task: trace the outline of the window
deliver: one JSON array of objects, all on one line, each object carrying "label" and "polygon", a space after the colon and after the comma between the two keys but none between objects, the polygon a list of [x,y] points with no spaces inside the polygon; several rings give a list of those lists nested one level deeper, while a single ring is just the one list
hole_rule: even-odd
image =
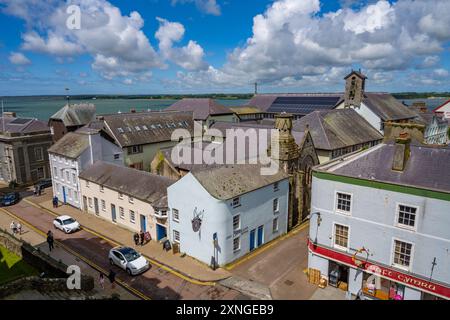
[{"label": "window", "polygon": [[55,167],[53,167],[53,172],[56,179],[58,176],[57,168]]},{"label": "window", "polygon": [[68,195],[69,199],[72,199],[72,190],[70,189],[68,189]]},{"label": "window", "polygon": [[134,203],[134,198],[130,196],[129,197],[129,203]]},{"label": "window", "polygon": [[276,219],[273,219],[273,233],[278,232],[279,228],[279,222],[278,224],[279,219],[278,218],[274,218]]},{"label": "window", "polygon": [[241,224],[240,215],[237,215],[233,217],[233,231],[236,231],[240,229],[241,228]]},{"label": "window", "polygon": [[88,198],[89,207],[92,208],[92,198]]},{"label": "window", "polygon": [[409,268],[411,260],[412,252],[412,245],[411,243],[403,242],[399,240],[395,240],[394,243],[394,264],[399,267],[404,268]]},{"label": "window", "polygon": [[66,172],[66,181],[69,182],[70,182],[70,174],[67,170]]},{"label": "window", "polygon": [[101,205],[102,211],[106,211],[106,205],[105,200],[101,200]]},{"label": "window", "polygon": [[39,167],[38,169],[37,167],[37,179],[43,179],[44,177],[44,169],[43,167]]},{"label": "window", "polygon": [[114,154],[114,160],[116,160],[120,159],[120,154]]},{"label": "window", "polygon": [[275,182],[273,186],[274,186],[274,191],[278,191],[279,189],[279,182]]},{"label": "window", "polygon": [[278,198],[277,198],[273,200],[273,211],[274,213],[278,213],[279,211],[279,202]]},{"label": "window", "polygon": [[240,198],[238,197],[234,198],[232,201],[232,205],[233,207],[237,207],[240,206]]},{"label": "window", "polygon": [[119,192],[118,194],[118,198],[121,199],[123,199],[123,194]]},{"label": "window", "polygon": [[180,243],[180,235],[179,231],[175,230],[173,230],[173,241],[177,243]]},{"label": "window", "polygon": [[86,181],[85,184],[88,189],[89,187],[89,181]]},{"label": "window", "polygon": [[100,187],[99,185],[100,192],[102,192],[103,194],[104,190],[104,186],[102,184]]},{"label": "window", "polygon": [[351,209],[351,196],[350,194],[340,193],[338,191],[337,196],[337,210],[343,212],[350,213]]},{"label": "window", "polygon": [[141,153],[143,152],[143,148],[140,144],[139,146],[136,146],[128,147],[128,154],[136,154]]},{"label": "window", "polygon": [[334,245],[335,247],[347,249],[348,247],[348,242],[349,228],[350,227],[337,224],[335,224],[334,237]]},{"label": "window", "polygon": [[121,219],[125,219],[124,207],[123,209],[123,207],[119,207],[119,211],[120,217]]},{"label": "window", "polygon": [[404,205],[399,205],[398,208],[398,224],[409,228],[413,228],[415,227],[417,208],[415,207],[411,207]]},{"label": "window", "polygon": [[72,173],[72,178],[73,184],[76,184],[76,174],[74,173]]},{"label": "window", "polygon": [[61,180],[64,180],[64,173],[63,169],[60,169],[60,174]]},{"label": "window", "polygon": [[130,210],[130,221],[131,223],[135,223],[135,212],[132,210]]},{"label": "window", "polygon": [[43,151],[42,147],[36,147],[35,149],[34,147],[34,152],[36,162],[37,161],[43,161],[44,159]]},{"label": "window", "polygon": [[173,216],[173,220],[177,222],[179,222],[179,213],[178,209],[172,209]]},{"label": "window", "polygon": [[74,192],[74,201],[77,202],[78,202],[78,194],[75,190]]},{"label": "window", "polygon": [[233,251],[235,252],[240,250],[241,245],[241,241],[240,236],[237,236],[237,237],[233,239]]}]

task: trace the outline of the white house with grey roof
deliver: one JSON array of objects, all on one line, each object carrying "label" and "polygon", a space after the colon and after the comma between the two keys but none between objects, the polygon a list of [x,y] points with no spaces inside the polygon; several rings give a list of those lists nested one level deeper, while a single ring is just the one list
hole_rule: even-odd
[{"label": "white house with grey roof", "polygon": [[316,167],[313,173],[308,264],[310,274],[319,272],[329,285],[345,288],[353,295],[361,295],[369,299],[393,300],[450,299],[450,148],[413,145],[407,137],[397,138],[396,143],[380,144],[368,150],[347,155]]},{"label": "white house with grey roof", "polygon": [[100,129],[95,129],[87,127],[83,127],[74,132],[67,133],[52,146],[48,150],[53,188],[53,194],[58,197],[59,201],[77,208],[81,208],[81,203],[79,175],[86,167],[99,160],[123,165],[123,160],[122,149],[114,143],[114,141]]},{"label": "white house with grey roof", "polygon": [[169,238],[172,243],[178,243],[181,252],[193,257],[200,261],[210,265],[215,261],[217,265],[226,265],[287,232],[289,185],[288,176],[281,172],[271,176],[262,176],[260,173],[261,165],[225,165],[216,167],[208,166],[202,169],[197,168],[189,173],[169,187],[167,192],[170,224]]}]

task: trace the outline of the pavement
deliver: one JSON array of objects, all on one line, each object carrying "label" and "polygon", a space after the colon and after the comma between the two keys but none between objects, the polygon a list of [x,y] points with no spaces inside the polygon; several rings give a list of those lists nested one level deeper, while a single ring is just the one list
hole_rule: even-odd
[{"label": "pavement", "polygon": [[307,300],[313,297],[318,287],[309,283],[306,275],[303,271],[307,268],[307,260],[308,256],[307,239],[309,231],[309,224],[307,223],[292,231],[285,236],[268,244],[268,246],[255,251],[252,255],[234,263],[228,267],[229,271],[236,277],[242,278],[257,284],[261,287],[265,287],[270,293],[274,300]]},{"label": "pavement", "polygon": [[[94,293],[88,295],[91,297],[98,298],[111,297],[112,294],[118,294],[122,300],[139,300],[141,299],[121,286],[116,286],[113,289],[110,284],[106,282],[104,288],[101,287],[99,281],[99,270],[94,269],[79,258],[66,251],[57,243],[50,254],[45,236],[29,227],[24,224],[22,234],[16,237],[39,249],[43,252],[51,255],[55,259],[59,261],[60,260],[68,266],[71,265],[76,265],[80,267],[82,274],[93,276],[95,283]],[[34,300],[38,299],[40,300],[46,298],[45,294],[32,290],[28,291],[19,293],[12,298],[22,300],[26,300],[30,299]],[[13,220],[17,222],[16,218],[8,214],[0,208],[0,227],[8,232],[10,231],[9,226]],[[80,297],[76,290],[72,296]]]},{"label": "pavement", "polygon": [[[82,226],[87,225],[91,228],[83,228],[73,234],[67,235],[55,229],[54,235],[59,245],[97,270],[103,270],[106,274],[111,268],[107,257],[110,249],[118,244],[134,246],[130,232],[98,218],[83,213],[71,212],[77,210],[67,206],[62,206],[53,212],[39,206],[42,202],[44,206],[48,196],[44,194],[40,197],[30,197],[24,199],[16,205],[5,208],[9,213],[27,223],[29,228],[35,228],[40,232],[45,233],[49,230],[53,230],[52,222],[56,215],[68,214],[79,220]],[[126,272],[116,267],[112,267],[116,273],[118,281],[127,289],[145,299],[172,300],[184,299],[199,300],[211,300],[220,299],[225,300],[248,299],[252,297],[238,291],[215,282],[207,282],[188,277],[188,274],[201,273],[204,268],[199,271],[188,269],[198,267],[187,257],[182,258],[172,254],[164,252],[167,256],[165,262],[169,261],[169,257],[181,261],[189,267],[184,269],[183,274],[166,265],[154,260],[150,259],[151,268],[143,274],[133,277],[129,276]],[[146,255],[152,246],[147,245],[136,249]],[[100,232],[108,233],[109,237],[104,237]],[[163,251],[158,246],[157,250]]]}]

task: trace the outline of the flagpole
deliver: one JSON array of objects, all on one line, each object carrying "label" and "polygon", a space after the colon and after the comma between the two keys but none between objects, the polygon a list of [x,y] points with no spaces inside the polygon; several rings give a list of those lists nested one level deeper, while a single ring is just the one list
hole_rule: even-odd
[{"label": "flagpole", "polygon": [[5,132],[5,128],[4,115],[4,109],[3,100],[1,101],[2,111],[2,130],[3,128],[2,132],[4,133]]}]

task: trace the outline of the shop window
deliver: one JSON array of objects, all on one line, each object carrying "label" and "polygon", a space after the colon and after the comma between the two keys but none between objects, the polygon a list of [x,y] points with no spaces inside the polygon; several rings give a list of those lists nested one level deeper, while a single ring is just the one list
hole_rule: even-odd
[{"label": "shop window", "polygon": [[366,295],[382,300],[403,300],[404,296],[405,286],[381,277],[367,273],[364,273],[363,278],[363,291]]}]

